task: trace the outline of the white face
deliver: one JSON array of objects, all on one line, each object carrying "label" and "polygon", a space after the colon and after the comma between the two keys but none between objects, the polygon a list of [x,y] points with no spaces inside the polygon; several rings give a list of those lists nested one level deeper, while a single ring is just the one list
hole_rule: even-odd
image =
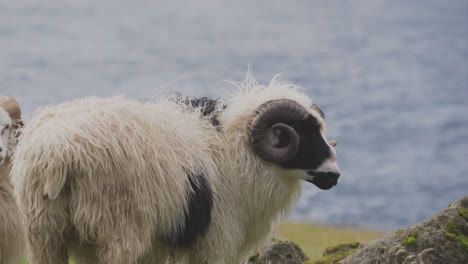
[{"label": "white face", "polygon": [[10,130],[12,123],[12,121],[9,115],[4,109],[0,107],[0,166],[4,161],[8,153],[8,142]]}]

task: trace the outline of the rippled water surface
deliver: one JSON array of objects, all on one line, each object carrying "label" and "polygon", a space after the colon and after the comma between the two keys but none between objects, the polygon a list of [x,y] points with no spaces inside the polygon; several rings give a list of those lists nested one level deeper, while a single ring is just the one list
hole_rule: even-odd
[{"label": "rippled water surface", "polygon": [[221,81],[227,79],[242,80],[249,63],[253,66],[255,76],[264,84],[275,74],[281,72],[285,79],[307,88],[308,93],[326,112],[329,137],[339,141],[338,152],[342,175],[338,187],[329,191],[320,191],[308,184],[292,215],[294,219],[311,220],[332,224],[391,229],[413,224],[433,214],[468,192],[468,4],[467,0],[385,1],[362,0],[354,1],[320,0],[312,1],[223,1],[211,0],[162,2],[158,1],[12,1],[0,0],[0,93],[15,97],[21,102],[26,116],[30,116],[37,107],[91,95],[106,96],[121,94],[147,101],[154,95],[174,91],[190,95],[220,97],[226,96],[230,85]]}]

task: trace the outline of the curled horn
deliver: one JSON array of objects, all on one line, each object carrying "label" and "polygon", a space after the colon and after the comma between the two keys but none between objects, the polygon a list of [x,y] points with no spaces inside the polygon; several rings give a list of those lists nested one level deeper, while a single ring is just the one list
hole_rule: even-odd
[{"label": "curled horn", "polygon": [[1,107],[9,114],[11,119],[20,119],[21,117],[21,110],[19,105],[17,101],[13,98],[6,96],[0,95],[0,107]]},{"label": "curled horn", "polygon": [[265,102],[257,109],[251,123],[251,131],[250,129],[253,150],[260,158],[266,161],[276,163],[284,163],[294,158],[299,150],[300,137],[292,127],[287,124],[306,119],[310,114],[306,109],[294,101],[287,99],[280,99]]}]

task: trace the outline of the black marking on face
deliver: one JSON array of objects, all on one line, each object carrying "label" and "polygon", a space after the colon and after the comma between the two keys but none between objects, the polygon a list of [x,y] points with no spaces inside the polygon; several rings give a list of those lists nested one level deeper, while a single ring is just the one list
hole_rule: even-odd
[{"label": "black marking on face", "polygon": [[178,248],[186,248],[191,246],[197,238],[203,236],[207,231],[211,221],[213,206],[213,196],[210,184],[207,180],[205,175],[201,174],[199,175],[189,174],[187,176],[191,187],[188,189],[187,204],[187,208],[184,214],[184,226],[179,228],[171,233],[170,238],[165,240],[172,246]]},{"label": "black marking on face", "polygon": [[285,168],[296,169],[302,169],[311,170],[316,169],[327,159],[331,157],[332,153],[329,146],[323,137],[320,130],[321,126],[320,122],[311,114],[304,120],[288,124],[297,132],[300,137],[300,141],[299,150],[295,158],[285,163],[279,164],[281,166]]},{"label": "black marking on face", "polygon": [[309,175],[313,176],[314,177],[310,180],[306,180],[309,182],[314,184],[319,188],[323,190],[327,190],[332,188],[332,187],[337,185],[338,179],[340,175],[339,171],[320,172],[309,171]]}]

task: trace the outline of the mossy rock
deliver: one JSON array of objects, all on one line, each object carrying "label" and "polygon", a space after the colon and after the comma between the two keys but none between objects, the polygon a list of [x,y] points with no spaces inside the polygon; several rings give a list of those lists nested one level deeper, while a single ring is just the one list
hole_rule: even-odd
[{"label": "mossy rock", "polygon": [[338,252],[348,251],[352,249],[356,249],[359,247],[360,243],[358,242],[355,242],[351,243],[346,243],[340,244],[333,246],[328,247],[324,250],[323,255],[324,256],[332,255]]},{"label": "mossy rock", "polygon": [[340,264],[366,264],[377,263],[382,264],[389,263],[444,264],[448,263],[453,264],[468,264],[468,196],[465,196],[433,216],[424,221],[404,229],[399,230],[392,234],[373,241],[367,245],[361,247],[358,251],[342,260]]},{"label": "mossy rock", "polygon": [[408,234],[408,235],[401,244],[403,245],[403,246],[416,248],[418,244],[417,240],[418,236],[418,233],[416,232]]},{"label": "mossy rock", "polygon": [[456,241],[464,247],[467,252],[468,250],[468,238],[464,235],[462,231],[460,231],[455,222],[451,221],[450,220],[447,224],[447,228],[448,232],[447,231],[446,236],[452,240],[452,241]]},{"label": "mossy rock", "polygon": [[468,208],[465,208],[463,207],[458,209],[459,214],[463,216],[465,219],[466,220],[468,221]]},{"label": "mossy rock", "polygon": [[301,264],[309,259],[298,245],[291,241],[275,238],[271,240],[269,245],[265,248],[261,254],[256,254],[250,257],[247,264]]},{"label": "mossy rock", "polygon": [[361,243],[357,242],[352,242],[354,243],[347,243],[339,244],[334,246],[328,247],[324,250],[323,255],[320,259],[306,261],[304,264],[333,264],[340,263],[341,260],[357,251]]},{"label": "mossy rock", "polygon": [[[462,198],[437,214],[422,222],[405,229],[401,229],[392,234],[373,241],[366,245],[355,243],[342,244],[326,248],[322,258],[314,260],[304,260],[298,252],[305,256],[297,245],[292,242],[275,239],[263,254],[252,256],[249,260],[248,264],[301,264],[371,264],[375,263],[384,264],[410,264],[444,264],[448,263],[455,264],[468,264],[468,196]],[[289,249],[285,251],[278,250],[278,246],[283,249]],[[266,259],[266,255],[271,256]]]},{"label": "mossy rock", "polygon": [[400,234],[405,230],[403,229],[399,229],[393,234],[396,235]]}]

